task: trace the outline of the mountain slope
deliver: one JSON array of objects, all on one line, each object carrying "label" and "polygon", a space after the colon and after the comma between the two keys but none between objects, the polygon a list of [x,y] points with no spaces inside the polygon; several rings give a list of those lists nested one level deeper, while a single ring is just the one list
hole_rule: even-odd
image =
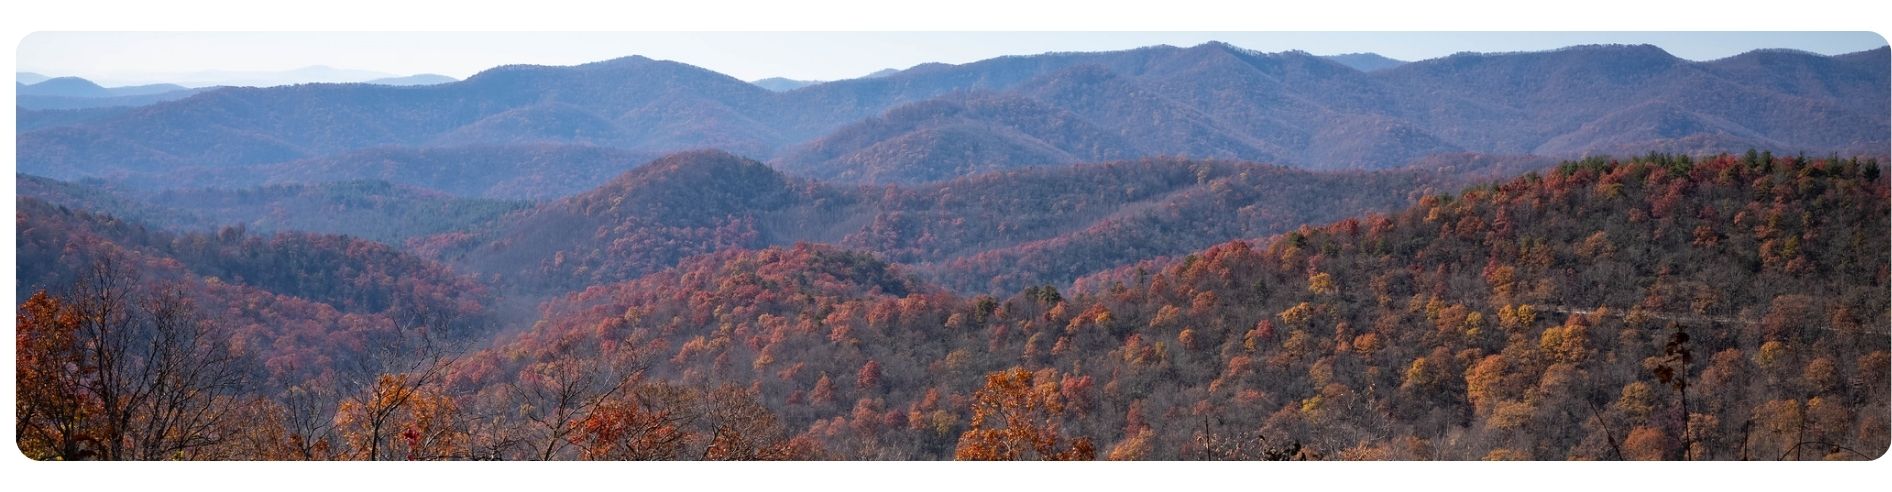
[{"label": "mountain slope", "polygon": [[435,342],[461,342],[486,336],[496,322],[493,292],[474,280],[382,244],[345,237],[298,233],[259,236],[238,227],[209,232],[175,233],[97,213],[73,209],[23,197],[18,200],[19,295],[22,299],[42,289],[61,296],[79,277],[106,263],[140,289],[168,286],[178,289],[199,309],[231,330],[231,343],[243,356],[256,358],[258,374],[267,378],[256,387],[281,389],[300,384],[339,385],[372,377],[382,358],[397,358],[421,347],[425,333]]},{"label": "mountain slope", "polygon": [[1141,154],[1121,136],[1070,113],[1032,99],[992,95],[968,95],[962,98],[943,98],[898,107],[882,115],[843,128],[823,138],[791,149],[772,163],[787,172],[821,179],[878,183],[901,183],[935,181],[1017,167],[1126,159]]},{"label": "mountain slope", "polygon": [[459,80],[449,76],[436,74],[417,74],[405,76],[373,79],[363,82],[369,84],[400,86],[432,85],[455,82]]},{"label": "mountain slope", "polygon": [[1478,166],[1448,174],[1419,169],[1375,172],[1320,173],[1238,162],[1151,160],[994,172],[927,185],[896,187],[859,187],[807,182],[785,176],[757,162],[720,152],[707,151],[671,155],[629,172],[599,188],[505,217],[470,234],[450,234],[422,241],[422,252],[533,292],[565,292],[600,283],[630,279],[661,269],[684,257],[728,249],[820,242],[877,252],[894,261],[923,265],[915,271],[964,291],[1008,291],[1030,285],[1067,283],[1082,275],[1159,256],[1180,254],[1218,242],[1279,232],[1312,220],[1329,220],[1370,211],[1396,208],[1416,198],[1412,193],[1438,186],[1458,186],[1460,173],[1475,173]]},{"label": "mountain slope", "polygon": [[1874,459],[1892,438],[1883,414],[1849,409],[1885,407],[1887,281],[1887,181],[1876,163],[1721,157],[1703,162],[1660,156],[1636,163],[1587,162],[1426,200],[1401,212],[1308,227],[1262,241],[1226,243],[1097,291],[1066,293],[1036,287],[1010,297],[960,297],[905,280],[898,267],[822,246],[727,252],[701,257],[643,279],[599,287],[545,304],[543,323],[478,361],[522,353],[531,360],[633,350],[652,362],[649,375],[679,384],[748,386],[788,424],[842,457],[937,460],[967,453],[980,402],[1006,373],[1051,407],[1031,421],[1059,443],[1092,442],[1098,456],[1126,459],[1688,459],[1786,458]]},{"label": "mountain slope", "polygon": [[789,79],[780,77],[772,77],[751,81],[751,83],[760,87],[776,92],[783,92],[821,83],[821,81],[809,81]]},{"label": "mountain slope", "polygon": [[761,245],[754,221],[757,213],[784,206],[797,199],[787,180],[766,166],[721,152],[697,152],[668,156],[627,172],[598,188],[503,218],[495,227],[476,236],[448,237],[438,253],[474,271],[489,274],[521,274],[522,282],[533,288],[556,286],[571,288],[607,281],[631,278],[676,262],[681,258],[731,247],[753,247]]},{"label": "mountain slope", "polygon": [[543,200],[568,196],[600,185],[612,176],[645,163],[656,155],[587,145],[534,143],[530,144],[423,147],[395,146],[370,148],[284,163],[233,169],[211,169],[188,167],[152,174],[136,174],[114,181],[122,186],[157,191],[172,188],[243,188],[267,185],[313,184],[352,181],[382,181],[460,196],[512,200]]},{"label": "mountain slope", "polygon": [[1345,53],[1347,54],[1332,55],[1324,57],[1362,72],[1370,72],[1399,66],[1409,62],[1390,58],[1374,53]]}]

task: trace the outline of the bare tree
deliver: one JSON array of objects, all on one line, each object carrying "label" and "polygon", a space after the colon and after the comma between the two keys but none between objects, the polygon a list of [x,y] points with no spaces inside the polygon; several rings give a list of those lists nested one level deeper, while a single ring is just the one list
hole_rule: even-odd
[{"label": "bare tree", "polygon": [[67,375],[49,383],[70,388],[76,404],[48,410],[73,412],[69,415],[37,414],[64,429],[56,455],[65,459],[145,460],[190,458],[203,449],[219,444],[231,434],[225,426],[244,381],[242,360],[231,351],[221,326],[202,318],[184,293],[174,285],[145,288],[139,278],[121,266],[120,260],[107,256],[95,262],[76,282],[68,297],[71,349],[54,354],[35,354],[59,359],[50,362],[72,368]]},{"label": "bare tree", "polygon": [[202,318],[176,286],[167,286],[143,300],[146,327],[151,330],[145,343],[148,348],[143,354],[134,353],[128,360],[142,359],[136,384],[144,386],[142,401],[132,402],[144,407],[133,410],[125,421],[134,448],[130,450],[132,459],[162,459],[187,457],[180,453],[220,443],[229,433],[221,426],[236,406],[231,401],[218,397],[240,393],[244,377],[238,357],[228,348],[228,338],[219,325]]},{"label": "bare tree", "polygon": [[637,357],[626,355],[600,360],[583,361],[574,357],[566,357],[530,365],[521,372],[521,376],[508,384],[507,394],[529,427],[534,448],[534,459],[549,460],[559,457],[576,431],[576,424],[593,410],[631,385],[641,370]]}]

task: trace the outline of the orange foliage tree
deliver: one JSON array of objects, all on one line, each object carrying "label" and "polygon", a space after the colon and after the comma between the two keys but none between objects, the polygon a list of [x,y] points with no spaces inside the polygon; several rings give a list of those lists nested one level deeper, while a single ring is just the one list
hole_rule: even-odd
[{"label": "orange foliage tree", "polygon": [[1041,378],[1019,367],[987,375],[985,386],[975,394],[971,412],[970,428],[962,434],[955,452],[955,458],[962,460],[1091,460],[1095,458],[1095,449],[1088,437],[1069,439],[1062,437],[1060,427],[1065,407],[1055,376]]}]

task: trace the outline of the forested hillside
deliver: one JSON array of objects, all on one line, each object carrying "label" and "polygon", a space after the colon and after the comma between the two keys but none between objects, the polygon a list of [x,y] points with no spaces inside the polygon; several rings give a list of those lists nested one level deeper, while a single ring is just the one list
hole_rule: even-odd
[{"label": "forested hillside", "polygon": [[1887,448],[1884,412],[1849,410],[1885,407],[1887,300],[1885,182],[1874,163],[1722,158],[1699,164],[1674,159],[1626,164],[1587,162],[1451,196],[1435,196],[1404,212],[1349,220],[1281,235],[1256,248],[1238,242],[1219,246],[1125,284],[1072,294],[1034,288],[1007,298],[963,298],[912,284],[866,257],[810,247],[704,258],[640,281],[593,290],[547,308],[547,322],[519,344],[563,350],[651,350],[651,374],[703,385],[730,384],[755,388],[792,424],[803,424],[831,450],[862,458],[980,457],[976,411],[991,392],[1018,391],[998,401],[1036,407],[1026,422],[1053,444],[1022,455],[1049,458],[1086,439],[1100,458],[1261,458],[1274,451],[1341,459],[1698,459],[1867,458]]},{"label": "forested hillside", "polygon": [[[1766,48],[1711,60],[1650,45],[1586,45],[1531,52],[1466,52],[1405,62],[1370,53],[1259,52],[1226,43],[1004,56],[961,63],[923,63],[825,83],[776,77],[749,82],[685,62],[631,56],[568,66],[497,65],[460,80],[435,75],[263,87],[101,86],[79,78],[16,74],[16,446],[35,460],[1870,460],[1892,447],[1892,293],[1892,49],[1865,33],[1798,34],[1870,50],[1834,55]],[[705,60],[746,77],[817,74],[800,60]],[[364,72],[321,67],[252,76],[317,78]]]},{"label": "forested hillside", "polygon": [[[1888,281],[1888,180],[1878,162],[1749,154],[1702,159],[1657,154],[1623,163],[1595,158],[1445,194],[1428,193],[1408,207],[1292,228],[1090,278],[1080,290],[1041,285],[996,295],[958,294],[881,255],[810,243],[778,248],[732,243],[630,280],[598,283],[540,305],[540,321],[462,351],[419,350],[378,363],[379,376],[343,380],[324,392],[232,382],[209,407],[235,408],[202,428],[229,432],[183,448],[194,457],[393,459],[1873,459],[1888,447]],[[64,290],[58,271],[80,272],[95,250],[118,250],[185,281],[275,292],[282,302],[324,303],[344,313],[399,313],[413,305],[478,317],[481,289],[419,259],[343,239],[314,236],[166,235],[112,219],[22,200],[22,265],[56,265],[22,287],[48,286],[21,309],[22,381],[48,385],[23,389],[23,450],[36,457],[84,457],[103,422],[78,409],[110,404],[58,391],[98,384],[70,374],[71,337],[98,333],[92,283]],[[727,206],[769,210],[820,191],[733,156],[704,154],[650,164],[607,187],[680,180],[730,186],[671,188],[676,195],[582,194],[552,210],[637,220],[636,210],[654,210],[695,232]],[[270,267],[273,251],[299,251],[283,258],[359,258],[370,270],[338,268],[323,260]],[[1261,169],[1208,166],[1208,181]],[[132,434],[110,442],[171,443],[170,437]],[[250,342],[210,352],[253,358]],[[370,287],[366,291],[322,289],[345,281]]]},{"label": "forested hillside", "polygon": [[705,151],[671,155],[629,172],[596,189],[501,218],[493,226],[422,239],[419,249],[437,258],[530,291],[560,293],[633,278],[676,264],[681,258],[726,249],[819,242],[880,253],[890,261],[914,264],[930,278],[962,291],[1010,292],[1031,285],[1068,283],[1082,275],[1157,256],[1182,254],[1226,240],[1281,232],[1305,223],[1332,220],[1368,211],[1397,209],[1432,187],[1454,187],[1493,163],[1468,163],[1461,169],[1420,168],[1373,172],[1321,173],[1238,162],[1152,159],[1063,168],[997,172],[935,184],[905,187],[868,187],[830,184],[788,177],[763,164],[723,152]]},{"label": "forested hillside", "polygon": [[306,232],[345,235],[399,246],[409,239],[477,227],[511,211],[527,207],[529,202],[464,198],[377,181],[336,182],[239,188],[189,188],[160,191],[127,190],[95,181],[72,183],[22,175],[16,180],[19,195],[55,205],[98,212],[172,230],[203,231],[238,225],[259,232]]},{"label": "forested hillside", "polygon": [[296,232],[267,235],[251,234],[239,226],[207,232],[176,233],[99,214],[25,198],[18,201],[19,292],[22,300],[42,290],[64,295],[73,289],[108,289],[125,299],[151,295],[174,295],[186,306],[228,336],[235,352],[249,360],[253,390],[280,389],[312,382],[339,384],[336,378],[365,377],[361,372],[383,370],[376,358],[401,355],[409,343],[463,343],[489,335],[498,326],[496,291],[433,263],[379,243],[347,237]]}]

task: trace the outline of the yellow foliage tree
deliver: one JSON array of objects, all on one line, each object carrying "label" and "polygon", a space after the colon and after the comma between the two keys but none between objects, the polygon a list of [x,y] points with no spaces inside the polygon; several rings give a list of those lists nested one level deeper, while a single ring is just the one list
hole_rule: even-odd
[{"label": "yellow foliage tree", "polygon": [[960,460],[1089,460],[1095,459],[1095,450],[1089,438],[1066,439],[1061,434],[1061,424],[1065,407],[1054,374],[1042,378],[1021,367],[987,375],[985,386],[974,395],[969,428],[961,435],[954,456]]}]

